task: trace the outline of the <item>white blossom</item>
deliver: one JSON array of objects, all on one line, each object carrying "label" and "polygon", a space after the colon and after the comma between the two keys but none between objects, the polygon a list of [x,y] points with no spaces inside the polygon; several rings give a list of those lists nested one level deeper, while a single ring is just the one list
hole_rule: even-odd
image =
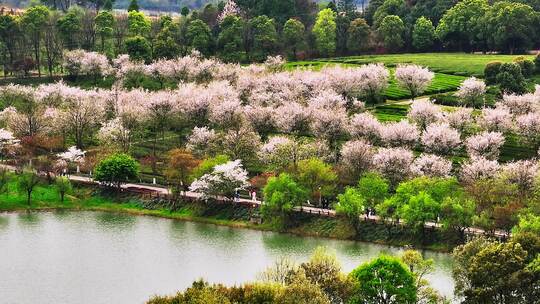
[{"label": "white blossom", "polygon": [[492,109],[490,108],[486,108],[482,110],[482,114],[480,118],[479,124],[485,129],[489,131],[493,131],[504,132],[510,130],[512,127],[512,115],[509,110],[505,107],[500,106]]},{"label": "white blossom", "polygon": [[486,93],[486,87],[485,82],[474,77],[470,77],[463,81],[458,90],[456,96],[461,100],[463,104],[473,106],[483,102],[484,98],[484,94]]},{"label": "white blossom", "polygon": [[511,183],[517,185],[520,191],[527,193],[533,190],[537,179],[539,170],[539,166],[538,161],[533,159],[534,160],[521,160],[505,164],[502,168],[502,174],[505,179]]},{"label": "white blossom", "polygon": [[82,162],[84,158],[86,152],[76,148],[77,147],[73,146],[68,148],[68,150],[62,153],[57,154],[57,155],[60,159],[64,160],[69,163],[69,162],[74,163],[78,162]]},{"label": "white blossom", "polygon": [[398,182],[407,178],[411,173],[411,166],[414,157],[412,151],[402,148],[380,148],[374,156],[373,159],[373,165],[380,173],[391,181],[395,186]]},{"label": "white blossom", "polygon": [[460,137],[460,133],[456,130],[452,128],[447,124],[443,123],[435,123],[427,126],[426,130],[422,133],[421,140],[422,144],[427,151],[439,154],[448,154],[458,148],[461,142]]},{"label": "white blossom", "polygon": [[470,157],[484,157],[488,159],[494,160],[498,158],[500,149],[505,142],[505,138],[503,134],[499,132],[490,132],[486,131],[479,134],[471,136],[467,138],[465,144],[467,152]]},{"label": "white blossom", "polygon": [[197,155],[202,155],[207,154],[214,144],[217,139],[217,135],[215,131],[206,127],[195,127],[192,132],[188,139],[187,143],[186,148],[192,152]]},{"label": "white blossom", "polygon": [[483,157],[471,157],[468,161],[462,164],[461,171],[461,179],[467,183],[471,183],[481,179],[487,179],[495,177],[498,173],[500,169],[500,166],[496,160],[490,160]]},{"label": "white blossom", "polygon": [[422,176],[437,177],[448,177],[452,169],[452,162],[440,156],[431,154],[423,154],[416,158],[411,166],[411,170],[414,175]]},{"label": "white blossom", "polygon": [[426,68],[416,65],[398,65],[395,72],[395,77],[399,85],[404,88],[408,90],[412,95],[413,99],[423,93],[427,88],[431,82],[435,74],[431,72]]},{"label": "white blossom", "polygon": [[243,168],[240,160],[236,160],[234,161],[230,161],[224,164],[216,165],[211,173],[203,175],[202,177],[194,181],[193,182],[190,187],[190,191],[200,193],[204,199],[221,195],[228,198],[232,198],[235,194],[235,192],[245,189],[249,186],[248,179],[248,172]]},{"label": "white blossom", "polygon": [[401,120],[403,121],[392,123],[388,123],[382,126],[381,131],[381,136],[382,140],[387,146],[391,146],[395,147],[402,146],[411,147],[415,146],[419,138],[420,133],[416,127],[405,120]]},{"label": "white blossom", "polygon": [[362,138],[369,141],[373,143],[379,140],[381,136],[381,123],[371,114],[366,112],[353,115],[350,119],[348,130],[350,135],[355,138]]},{"label": "white blossom", "polygon": [[423,129],[428,125],[432,123],[436,122],[442,117],[442,113],[439,107],[430,101],[421,100],[417,100],[412,103],[407,116],[410,120],[416,124],[422,129]]}]

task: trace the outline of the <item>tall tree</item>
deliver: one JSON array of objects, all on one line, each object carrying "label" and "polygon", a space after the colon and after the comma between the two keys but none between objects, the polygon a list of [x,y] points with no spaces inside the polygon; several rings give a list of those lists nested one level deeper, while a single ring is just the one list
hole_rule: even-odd
[{"label": "tall tree", "polygon": [[100,39],[100,50],[103,54],[105,51],[106,41],[112,37],[114,25],[115,25],[115,19],[113,15],[110,11],[104,11],[99,12],[96,16],[95,20],[96,32]]},{"label": "tall tree", "polygon": [[242,61],[245,54],[244,52],[244,34],[245,24],[243,20],[237,16],[231,15],[224,18],[220,24],[221,30],[218,36],[218,40],[217,42],[220,54],[220,57],[226,61],[238,62]]},{"label": "tall tree", "polygon": [[470,50],[478,46],[482,46],[482,39],[479,40],[480,34],[484,23],[479,22],[487,12],[488,8],[487,0],[464,0],[459,2],[445,13],[439,23],[436,30],[437,35],[440,40],[452,44],[450,45],[461,50]]},{"label": "tall tree", "polygon": [[139,10],[139,6],[137,0],[131,0],[129,5],[127,9],[128,11],[129,12],[134,11],[138,12]]},{"label": "tall tree", "polygon": [[317,49],[322,56],[330,56],[334,54],[336,49],[336,13],[330,9],[325,9],[320,11],[312,31],[315,36]]},{"label": "tall tree", "polygon": [[284,24],[283,31],[283,40],[286,47],[292,51],[292,57],[296,60],[298,50],[303,46],[305,39],[305,26],[299,21],[295,19],[290,19]]},{"label": "tall tree", "polygon": [[267,56],[272,54],[276,50],[278,38],[275,21],[267,16],[262,15],[254,18],[249,21],[250,34],[251,42],[252,40],[251,58],[257,61],[261,61],[265,60]]},{"label": "tall tree", "polygon": [[397,258],[385,256],[380,256],[374,260],[363,264],[351,272],[351,276],[356,280],[358,284],[354,294],[349,303],[353,304],[370,303],[396,303],[411,304],[416,303],[417,297],[417,292],[413,274],[406,265]]},{"label": "tall tree", "polygon": [[78,48],[78,43],[77,38],[81,30],[82,26],[81,16],[78,9],[70,9],[67,13],[62,16],[58,19],[57,24],[58,30],[64,42],[64,46],[69,50]]},{"label": "tall tree", "polygon": [[212,35],[209,26],[200,19],[195,19],[189,23],[187,28],[186,37],[188,41],[188,45],[194,49],[199,51],[205,55],[209,55],[212,49],[213,42],[212,39]]},{"label": "tall tree", "polygon": [[413,29],[412,37],[413,41],[413,45],[417,50],[422,51],[429,51],[433,45],[436,37],[435,34],[435,29],[433,26],[432,22],[428,19],[422,16],[422,17],[418,18],[415,23]]},{"label": "tall tree", "polygon": [[529,48],[535,40],[536,36],[536,31],[531,31],[531,24],[535,23],[539,16],[530,6],[524,4],[501,1],[503,2],[496,2],[487,12],[485,18],[488,41],[493,47],[507,52],[512,54],[517,50],[523,51]]},{"label": "tall tree", "polygon": [[45,26],[49,18],[50,13],[48,8],[42,5],[39,5],[28,8],[21,17],[20,21],[22,26],[32,42],[34,54],[38,71],[38,75],[41,76],[41,45],[43,34],[42,30]]},{"label": "tall tree", "polygon": [[391,51],[397,51],[404,46],[404,37],[405,26],[403,22],[399,16],[393,15],[387,15],[382,21],[378,29],[378,32],[382,39],[385,48]]},{"label": "tall tree", "polygon": [[369,46],[370,27],[365,20],[361,18],[357,18],[351,22],[348,31],[348,39],[347,46],[350,51],[355,52],[359,52],[368,48]]}]

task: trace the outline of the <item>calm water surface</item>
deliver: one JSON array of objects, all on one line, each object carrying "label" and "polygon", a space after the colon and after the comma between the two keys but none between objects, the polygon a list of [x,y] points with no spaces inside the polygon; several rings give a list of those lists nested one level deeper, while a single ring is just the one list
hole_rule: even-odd
[{"label": "calm water surface", "polygon": [[[18,304],[37,303],[72,303],[105,304],[142,303],[154,294],[171,294],[190,285],[194,279],[203,278],[211,282],[222,282],[230,285],[254,280],[259,272],[283,255],[300,262],[306,260],[317,246],[326,246],[334,249],[346,272],[383,252],[394,254],[402,249],[372,244],[304,237],[173,220],[95,212],[55,212],[51,213],[0,213],[0,303]],[[433,286],[447,296],[452,295],[451,258],[445,254],[426,252],[427,256],[435,260],[436,271],[428,278]]]}]

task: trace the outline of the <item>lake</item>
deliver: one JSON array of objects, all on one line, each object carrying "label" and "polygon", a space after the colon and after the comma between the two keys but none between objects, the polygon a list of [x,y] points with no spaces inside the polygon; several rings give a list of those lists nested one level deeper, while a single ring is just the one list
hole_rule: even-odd
[{"label": "lake", "polygon": [[[306,261],[317,246],[326,246],[333,249],[347,272],[381,253],[396,254],[404,249],[367,243],[298,236],[151,217],[129,215],[101,212],[65,212],[0,213],[0,288],[1,302],[13,304],[56,303],[104,304],[117,303],[142,303],[154,294],[172,294],[189,286],[198,278],[232,285],[254,280],[257,274],[280,257],[286,256],[298,262]],[[452,260],[448,254],[425,252],[425,256],[435,260],[435,271],[427,277],[432,286],[447,296],[451,296],[454,284],[451,275]]]}]

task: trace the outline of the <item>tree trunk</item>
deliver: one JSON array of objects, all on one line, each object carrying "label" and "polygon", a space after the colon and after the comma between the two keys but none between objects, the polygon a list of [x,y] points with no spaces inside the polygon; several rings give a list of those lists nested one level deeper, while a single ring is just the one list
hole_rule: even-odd
[{"label": "tree trunk", "polygon": [[27,203],[30,208],[31,205],[31,196],[32,190],[27,190]]}]

